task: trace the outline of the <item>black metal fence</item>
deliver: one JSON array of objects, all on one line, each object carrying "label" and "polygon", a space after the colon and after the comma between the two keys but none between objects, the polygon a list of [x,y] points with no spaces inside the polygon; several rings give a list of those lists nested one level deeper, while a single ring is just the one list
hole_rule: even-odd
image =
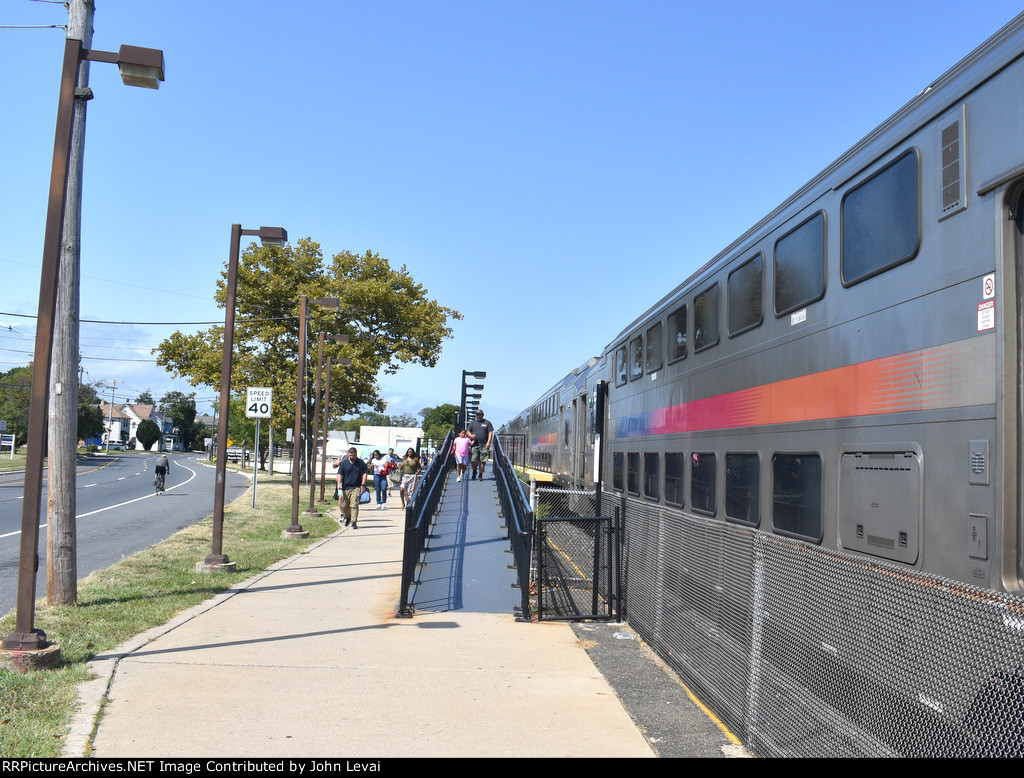
[{"label": "black metal fence", "polygon": [[502,446],[501,435],[494,439],[494,470],[500,506],[509,535],[521,593],[521,617],[528,620],[531,616],[530,595],[534,518],[529,501],[511,463]]},{"label": "black metal fence", "polygon": [[454,466],[454,459],[452,453],[452,443],[453,433],[449,433],[444,443],[433,458],[424,475],[420,480],[413,495],[406,508],[404,546],[400,604],[397,615],[401,617],[412,617],[414,609],[409,600],[409,590],[416,581],[416,574],[432,521],[443,492],[447,474]]},{"label": "black metal fence", "polygon": [[525,434],[519,433],[498,433],[497,435],[503,450],[514,468],[525,469],[528,461],[527,438]]},{"label": "black metal fence", "polygon": [[618,579],[618,527],[615,518],[591,517],[537,518],[536,549],[537,569],[536,580],[538,620],[611,620],[617,618],[620,611]]}]

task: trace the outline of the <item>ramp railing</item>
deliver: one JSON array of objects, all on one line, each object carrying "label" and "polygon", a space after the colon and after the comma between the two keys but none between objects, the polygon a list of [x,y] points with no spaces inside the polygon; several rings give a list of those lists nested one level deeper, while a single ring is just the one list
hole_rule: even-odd
[{"label": "ramp railing", "polygon": [[443,493],[447,473],[455,466],[452,451],[453,432],[449,432],[443,444],[434,457],[418,484],[405,512],[405,527],[400,604],[396,615],[400,617],[411,617],[415,610],[409,599],[410,588],[416,583],[416,574],[432,521]]},{"label": "ramp railing", "polygon": [[517,476],[511,463],[503,450],[500,437],[493,438],[495,460],[493,467],[501,509],[509,535],[521,594],[521,617],[528,620],[531,616],[530,594],[533,542],[534,516],[522,483]]}]

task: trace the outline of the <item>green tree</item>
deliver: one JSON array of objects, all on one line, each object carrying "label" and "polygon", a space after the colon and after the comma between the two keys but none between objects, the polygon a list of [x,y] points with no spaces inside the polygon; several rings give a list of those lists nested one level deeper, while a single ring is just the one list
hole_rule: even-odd
[{"label": "green tree", "polygon": [[100,436],[105,428],[105,420],[100,405],[100,398],[94,385],[82,382],[79,386],[77,431],[78,439],[83,440]]},{"label": "green tree", "polygon": [[136,438],[143,446],[146,451],[150,451],[153,445],[160,439],[162,434],[158,425],[150,419],[144,419],[139,424],[136,433]]},{"label": "green tree", "polygon": [[[261,247],[251,244],[243,253],[239,266],[236,308],[235,351],[231,391],[240,393],[248,386],[270,387],[274,392],[273,419],[275,430],[286,430],[294,417],[295,369],[299,330],[299,298],[305,294],[311,299],[339,297],[341,311],[329,311],[310,305],[307,343],[314,370],[318,333],[349,335],[348,344],[325,341],[324,356],[334,357],[331,379],[331,405],[341,415],[362,408],[384,411],[376,379],[379,372],[394,373],[404,364],[415,363],[433,367],[440,355],[443,340],[451,336],[450,319],[462,319],[461,314],[430,299],[404,266],[395,270],[387,259],[369,251],[359,256],[344,250],[325,263],[320,245],[309,238],[281,247]],[[155,348],[158,363],[195,386],[219,386],[222,360],[223,326],[190,334],[176,332]],[[218,283],[216,298],[222,308],[226,303],[226,269]],[[313,375],[306,382],[307,400],[314,387]],[[351,359],[350,367],[337,366],[337,358]]]},{"label": "green tree", "polygon": [[134,401],[135,404],[144,404],[153,405],[155,401],[149,389],[147,389],[139,394]]},{"label": "green tree", "polygon": [[432,407],[425,408],[419,412],[423,419],[423,434],[425,438],[442,442],[446,436],[457,424],[460,410],[458,406],[450,403]]},{"label": "green tree", "polygon": [[[160,403],[161,410],[172,419],[174,426],[178,432],[184,448],[188,450],[196,448],[195,442],[196,430],[196,412],[195,393],[185,394],[179,391],[170,391],[161,398]],[[202,439],[199,439],[199,448],[202,448]]]},{"label": "green tree", "polygon": [[30,391],[32,379],[32,364],[27,366],[14,368],[4,373],[0,373],[0,419],[6,421],[6,434],[13,434],[15,438],[15,446],[19,447],[27,442],[30,399]]}]

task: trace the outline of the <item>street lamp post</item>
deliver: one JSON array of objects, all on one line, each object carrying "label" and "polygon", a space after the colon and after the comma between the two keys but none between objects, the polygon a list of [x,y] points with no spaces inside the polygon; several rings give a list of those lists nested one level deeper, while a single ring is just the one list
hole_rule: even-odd
[{"label": "street lamp post", "polygon": [[[302,441],[303,398],[306,351],[306,337],[308,306],[310,302],[323,308],[338,309],[341,301],[337,298],[327,298],[310,300],[306,295],[302,295],[300,301],[299,335],[298,348],[296,406],[293,436],[292,477],[292,516],[291,525],[282,532],[282,537],[305,537],[309,535],[299,523],[299,478],[298,455]],[[316,470],[310,469],[311,482]],[[311,485],[311,509],[312,507],[312,483]]]},{"label": "street lamp post", "polygon": [[319,504],[325,504],[325,489],[328,431],[330,399],[330,387],[332,364],[332,359],[329,355],[327,359],[322,416],[322,435],[324,442],[324,454],[321,464],[320,495]]},{"label": "street lamp post", "polygon": [[468,423],[467,414],[467,401],[471,398],[479,399],[482,395],[472,395],[466,394],[468,390],[480,391],[485,387],[481,384],[466,384],[468,378],[481,379],[486,378],[486,372],[480,371],[463,371],[462,373],[462,382],[459,423],[460,428],[465,429]]},{"label": "street lamp post", "polygon": [[85,49],[80,39],[67,38],[65,43],[45,230],[30,402],[27,455],[21,530],[16,627],[2,641],[2,649],[10,651],[45,651],[52,648],[44,633],[34,627],[36,579],[38,564],[38,540],[49,389],[62,234],[65,212],[74,109],[79,69],[82,60],[110,62],[118,64],[125,85],[157,88],[163,79],[163,51],[122,45],[117,53]]},{"label": "street lamp post", "polygon": [[[321,331],[319,335],[317,367],[314,401],[314,406],[311,426],[315,436],[321,413],[321,381],[323,373],[323,358],[324,344],[327,339],[342,343],[347,343],[349,339],[347,335],[327,335]],[[323,482],[326,476],[327,418],[326,400],[323,404],[323,430],[324,450],[322,459],[321,488],[320,503],[324,502],[323,498],[324,487]],[[311,516],[320,515],[314,505],[315,478],[310,477],[310,495],[309,506],[305,514]],[[313,444],[313,461],[309,472],[315,477],[315,457],[317,445]],[[339,364],[346,365],[350,364],[350,360],[346,358],[339,359]],[[328,366],[327,383],[329,387],[330,360]]]},{"label": "street lamp post", "polygon": [[197,569],[204,571],[233,571],[234,565],[222,551],[226,477],[227,445],[229,421],[229,408],[234,336],[234,327],[240,245],[242,235],[259,237],[263,246],[283,246],[287,239],[287,230],[277,227],[261,227],[257,230],[247,230],[234,223],[231,230],[231,243],[226,291],[226,306],[217,438],[217,449],[212,544],[211,552],[203,562],[197,564]]}]

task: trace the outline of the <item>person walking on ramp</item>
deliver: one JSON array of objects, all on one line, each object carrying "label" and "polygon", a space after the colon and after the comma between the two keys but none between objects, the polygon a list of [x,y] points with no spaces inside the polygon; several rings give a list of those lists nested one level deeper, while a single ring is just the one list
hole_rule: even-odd
[{"label": "person walking on ramp", "polygon": [[366,490],[367,467],[364,461],[359,458],[357,449],[353,447],[348,450],[347,455],[336,460],[334,464],[338,470],[339,506],[344,517],[344,525],[357,529],[358,514],[361,494]]}]

